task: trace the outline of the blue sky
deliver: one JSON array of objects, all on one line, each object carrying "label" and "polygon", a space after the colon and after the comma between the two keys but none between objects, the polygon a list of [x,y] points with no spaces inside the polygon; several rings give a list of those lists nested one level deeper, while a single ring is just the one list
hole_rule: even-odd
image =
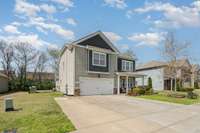
[{"label": "blue sky", "polygon": [[193,58],[193,63],[200,63],[200,1],[186,0],[109,0],[36,0],[0,0],[0,39],[3,39],[11,41],[16,41],[21,40],[30,42],[35,47],[42,50],[48,47],[62,47],[64,44],[90,33],[99,30],[105,33],[112,42],[122,51],[129,49],[133,49],[137,56],[139,63],[144,63],[151,60],[160,60],[162,59],[158,50],[162,44],[164,37],[169,31],[173,31],[176,35],[179,41],[187,41],[191,42],[189,52]]}]

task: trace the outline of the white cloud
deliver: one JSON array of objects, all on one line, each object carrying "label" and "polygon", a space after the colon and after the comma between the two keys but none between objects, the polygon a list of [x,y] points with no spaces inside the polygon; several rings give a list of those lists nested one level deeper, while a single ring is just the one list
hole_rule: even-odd
[{"label": "white cloud", "polygon": [[59,49],[61,48],[57,46],[59,45],[52,44],[49,44],[48,47],[48,49]]},{"label": "white cloud", "polygon": [[41,10],[42,10],[50,14],[57,12],[56,11],[56,9],[53,5],[43,4],[41,5],[40,6]]},{"label": "white cloud", "polygon": [[74,32],[70,30],[66,29],[65,29],[59,25],[58,24],[50,23],[46,23],[42,17],[38,18],[32,18],[29,23],[29,25],[33,25],[39,27],[41,27],[44,31],[44,29],[49,30],[63,37],[68,40],[71,40],[75,38]]},{"label": "white cloud", "polygon": [[200,11],[200,1],[194,1],[191,5],[193,6]]},{"label": "white cloud", "polygon": [[108,38],[109,39],[114,43],[115,43],[121,40],[123,38],[121,36],[113,32],[103,32]]},{"label": "white cloud", "polygon": [[36,29],[41,32],[45,34],[46,36],[48,34],[47,31],[45,31],[42,27],[36,26]]},{"label": "white cloud", "polygon": [[38,12],[43,11],[50,14],[55,13],[57,11],[55,6],[51,5],[45,4],[38,5],[30,3],[25,0],[16,0],[15,9],[16,13],[24,15],[30,17],[34,17],[38,15]]},{"label": "white cloud", "polygon": [[129,49],[130,48],[128,44],[121,44],[117,45],[120,50],[121,51],[125,51]]},{"label": "white cloud", "polygon": [[127,16],[130,17],[132,14],[137,13],[142,13],[157,12],[161,12],[163,16],[164,17],[159,20],[155,20],[154,24],[155,24],[156,27],[160,27],[164,28],[165,27],[169,28],[172,27],[172,28],[177,27],[187,26],[188,27],[196,27],[200,26],[200,3],[199,1],[197,2],[198,1],[194,2],[189,6],[176,6],[169,3],[156,2],[152,3],[145,3],[145,6],[141,8],[134,9],[127,12]]},{"label": "white cloud", "polygon": [[113,7],[120,9],[125,9],[127,7],[127,3],[126,5],[125,0],[104,0],[104,2],[105,4],[110,6]]},{"label": "white cloud", "polygon": [[145,45],[148,46],[155,46],[159,45],[159,43],[164,39],[164,35],[167,34],[163,32],[161,33],[137,33],[130,36],[127,38],[130,40],[138,43],[137,46]]},{"label": "white cloud", "polygon": [[74,32],[70,30],[63,29],[61,26],[55,25],[54,29],[53,27],[54,32],[63,37],[69,40],[75,39],[74,38]]},{"label": "white cloud", "polygon": [[20,34],[22,35],[12,36],[0,36],[0,39],[4,40],[10,43],[22,42],[31,44],[32,46],[36,48],[40,48],[46,45],[51,45],[50,43],[43,40],[39,38],[37,34]]},{"label": "white cloud", "polygon": [[[45,4],[37,5],[30,3],[25,0],[16,0],[15,9],[16,13],[19,15],[24,17],[25,18],[21,18],[26,22],[21,23],[20,25],[28,27],[33,26],[39,31],[45,34],[47,34],[49,31],[54,33],[68,40],[70,40],[74,39],[74,32],[61,26],[61,25],[53,23],[54,22],[57,21],[55,17],[55,20],[53,17],[49,17],[50,19],[48,19],[48,14],[47,18],[41,17],[39,13],[39,12],[43,11],[50,14],[56,12],[56,8],[52,5]],[[62,4],[66,8],[73,7],[73,2],[70,0],[51,0],[54,1],[54,2]],[[18,26],[20,24],[15,22],[12,26]],[[54,20],[50,20],[51,18],[52,19]],[[13,28],[12,28],[13,30],[15,29]],[[54,21],[52,22],[50,21]],[[18,27],[14,27],[16,28]]]},{"label": "white cloud", "polygon": [[63,7],[64,5],[65,10],[69,10],[69,8],[74,6],[73,0],[50,0],[56,3],[61,4]]},{"label": "white cloud", "polygon": [[18,28],[12,25],[7,25],[4,27],[4,31],[8,32],[9,33],[16,34],[20,34],[20,31],[19,33]]},{"label": "white cloud", "polygon": [[20,14],[25,14],[25,15],[30,17],[31,16],[35,16],[38,14],[36,13],[40,11],[40,7],[36,5],[26,2],[26,0],[16,0],[15,9],[16,12]]},{"label": "white cloud", "polygon": [[76,26],[77,24],[77,22],[72,18],[67,18],[67,23],[73,26]]},{"label": "white cloud", "polygon": [[11,23],[11,25],[18,26],[22,25],[21,24],[21,23],[15,21]]}]

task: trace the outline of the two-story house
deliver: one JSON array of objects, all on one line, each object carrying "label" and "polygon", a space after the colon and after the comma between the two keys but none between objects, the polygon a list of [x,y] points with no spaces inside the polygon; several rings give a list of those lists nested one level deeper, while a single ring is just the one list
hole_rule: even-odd
[{"label": "two-story house", "polygon": [[121,54],[119,51],[105,35],[101,31],[97,31],[78,40],[64,46],[60,57],[59,68],[59,90],[64,93],[68,95],[90,95],[113,94],[118,94],[129,91],[127,90],[135,86],[135,78],[143,78],[144,80],[144,75],[135,73],[135,59],[129,56]]}]

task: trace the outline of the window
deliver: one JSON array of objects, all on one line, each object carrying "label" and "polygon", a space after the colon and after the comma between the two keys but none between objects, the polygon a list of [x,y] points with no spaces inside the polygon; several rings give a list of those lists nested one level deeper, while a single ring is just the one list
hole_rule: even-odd
[{"label": "window", "polygon": [[122,71],[133,71],[133,62],[132,61],[122,60]]},{"label": "window", "polygon": [[106,54],[104,53],[97,52],[93,52],[92,63],[93,65],[98,66],[102,66],[106,67]]}]

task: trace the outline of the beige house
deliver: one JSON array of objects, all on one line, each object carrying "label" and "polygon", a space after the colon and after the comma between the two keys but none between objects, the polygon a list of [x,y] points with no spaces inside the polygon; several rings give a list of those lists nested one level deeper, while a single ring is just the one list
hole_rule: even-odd
[{"label": "beige house", "polygon": [[32,80],[36,80],[36,81],[40,80],[43,81],[47,80],[50,81],[54,81],[55,79],[55,74],[54,73],[46,72],[35,72],[37,73],[33,72],[27,72],[27,79]]},{"label": "beige house", "polygon": [[1,73],[0,74],[0,93],[2,93],[8,91],[8,77],[5,75]]},{"label": "beige house", "polygon": [[192,85],[194,88],[196,82],[200,87],[200,66],[198,64],[194,64],[193,66],[192,64],[192,70],[191,68],[192,72]]},{"label": "beige house", "polygon": [[[146,86],[147,84],[148,77],[151,77],[153,82],[153,88],[156,90],[170,90],[175,87],[175,81],[174,77],[170,76],[172,75],[167,63],[162,61],[151,61],[147,63],[140,66],[136,69],[137,73],[147,75],[144,81]],[[176,78],[180,81],[182,87],[191,87],[193,86],[192,79],[192,66],[189,61],[190,60],[185,59],[181,59],[177,61],[175,65],[177,70],[177,73]],[[138,85],[142,84],[141,83],[140,79],[138,79],[137,82]],[[196,78],[196,75],[195,76]]]}]

